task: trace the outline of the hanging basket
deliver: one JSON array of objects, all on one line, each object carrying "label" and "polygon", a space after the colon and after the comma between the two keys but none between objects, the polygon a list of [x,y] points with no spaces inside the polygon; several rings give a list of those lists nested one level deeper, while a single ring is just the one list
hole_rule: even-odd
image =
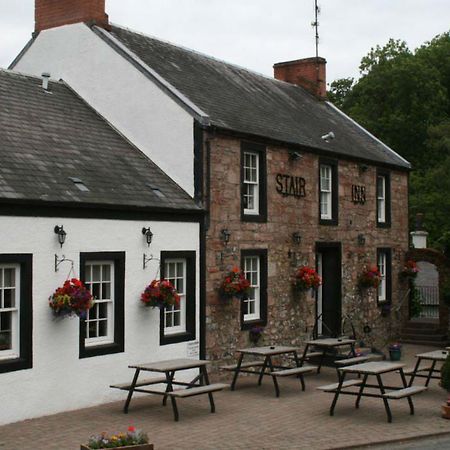
[{"label": "hanging basket", "polygon": [[76,278],[71,279],[66,281],[62,287],[57,288],[53,294],[49,299],[49,306],[56,318],[63,318],[75,316],[85,319],[89,310],[91,309],[94,303],[93,296],[80,280]]},{"label": "hanging basket", "polygon": [[382,278],[380,272],[376,266],[371,266],[370,268],[366,269],[359,275],[358,280],[358,288],[363,289],[378,288],[381,282]]},{"label": "hanging basket", "polygon": [[294,278],[293,283],[293,288],[295,292],[305,292],[311,289],[317,289],[322,283],[322,279],[318,274],[315,269],[307,266],[302,266],[297,269]]},{"label": "hanging basket", "polygon": [[250,293],[250,282],[245,277],[244,273],[238,268],[234,267],[231,272],[227,274],[221,284],[219,291],[220,297],[225,300],[229,300],[233,298],[242,299]]},{"label": "hanging basket", "polygon": [[173,306],[179,307],[180,302],[180,298],[174,286],[167,280],[163,279],[159,280],[153,280],[145,289],[141,295],[140,300],[145,307],[158,308],[162,309]]}]

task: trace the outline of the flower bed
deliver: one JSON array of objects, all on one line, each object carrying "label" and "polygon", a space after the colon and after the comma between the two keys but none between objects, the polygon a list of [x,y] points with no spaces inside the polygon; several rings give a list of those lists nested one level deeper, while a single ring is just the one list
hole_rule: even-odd
[{"label": "flower bed", "polygon": [[238,268],[234,267],[231,272],[227,274],[222,283],[220,287],[220,294],[222,298],[230,299],[234,297],[238,298],[242,298],[250,293],[250,282],[245,277],[243,272]]},{"label": "flower bed", "polygon": [[179,306],[180,302],[180,298],[174,286],[168,281],[164,279],[159,280],[153,280],[146,288],[142,294],[140,299],[144,306],[148,307],[157,308],[163,309],[172,306]]},{"label": "flower bed", "polygon": [[310,267],[306,266],[301,266],[296,272],[293,283],[294,288],[299,291],[306,291],[312,288],[317,289],[322,283],[321,277],[317,274],[316,270]]},{"label": "flower bed", "polygon": [[58,288],[49,299],[49,305],[52,310],[55,317],[69,317],[75,315],[81,318],[86,318],[87,313],[94,304],[94,300],[92,295],[90,292],[79,279],[74,278],[66,281],[62,287]]},{"label": "flower bed", "polygon": [[91,450],[117,448],[123,450],[127,449],[140,450],[153,450],[153,445],[148,443],[148,438],[146,434],[132,426],[127,429],[127,433],[119,433],[108,436],[105,432],[97,436],[91,436],[87,445],[81,445],[81,450]]}]

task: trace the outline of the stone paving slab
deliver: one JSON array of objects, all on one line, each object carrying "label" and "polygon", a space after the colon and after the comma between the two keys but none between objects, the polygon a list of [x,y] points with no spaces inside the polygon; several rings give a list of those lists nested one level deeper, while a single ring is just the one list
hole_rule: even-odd
[{"label": "stone paving slab", "polygon": [[[133,400],[128,416],[122,413],[123,401],[27,421],[0,427],[0,450],[78,450],[80,442],[86,442],[89,436],[104,431],[109,433],[126,430],[129,425],[133,425],[147,432],[156,450],[169,449],[217,450],[234,449],[264,450],[317,449],[340,449],[350,446],[361,446],[445,432],[450,432],[450,421],[440,418],[440,406],[447,396],[434,379],[427,392],[414,397],[416,415],[410,417],[407,400],[392,401],[393,424],[387,423],[382,400],[363,397],[360,410],[354,408],[355,397],[345,396],[340,398],[334,417],[328,416],[332,395],[317,391],[315,387],[336,382],[336,371],[325,367],[321,375],[306,375],[307,392],[301,392],[299,380],[290,378],[280,380],[281,397],[276,399],[271,379],[267,377],[262,387],[256,387],[256,376],[241,377],[238,381],[236,392],[225,391],[214,394],[217,410],[216,414],[210,414],[207,396],[179,400],[180,422],[174,423],[170,405],[162,407],[161,398],[148,396]],[[407,350],[410,365],[413,361],[409,356],[428,348],[411,346]],[[398,384],[400,377],[396,374],[390,374],[385,380]]]}]

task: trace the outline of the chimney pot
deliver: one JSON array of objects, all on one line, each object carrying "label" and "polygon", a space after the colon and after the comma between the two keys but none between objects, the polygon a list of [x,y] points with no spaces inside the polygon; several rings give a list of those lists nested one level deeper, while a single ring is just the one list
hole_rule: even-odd
[{"label": "chimney pot", "polygon": [[46,91],[50,90],[49,89],[49,80],[51,76],[50,73],[46,72],[45,72],[41,74],[42,78],[42,88]]},{"label": "chimney pot", "polygon": [[319,57],[312,57],[291,61],[278,63],[274,65],[274,75],[276,79],[300,86],[306,89],[314,95],[322,99],[326,99],[326,59]]}]

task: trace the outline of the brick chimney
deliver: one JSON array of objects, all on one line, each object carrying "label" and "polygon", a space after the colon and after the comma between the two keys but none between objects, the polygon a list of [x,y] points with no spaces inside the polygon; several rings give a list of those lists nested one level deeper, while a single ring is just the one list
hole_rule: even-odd
[{"label": "brick chimney", "polygon": [[322,99],[326,99],[326,59],[319,57],[314,57],[279,63],[274,65],[274,75],[276,79],[298,85],[306,89],[316,96]]},{"label": "brick chimney", "polygon": [[46,29],[54,28],[70,24],[85,22],[94,22],[102,28],[109,29],[109,23],[108,16],[105,11],[105,0],[35,0],[35,32],[39,32]]}]

